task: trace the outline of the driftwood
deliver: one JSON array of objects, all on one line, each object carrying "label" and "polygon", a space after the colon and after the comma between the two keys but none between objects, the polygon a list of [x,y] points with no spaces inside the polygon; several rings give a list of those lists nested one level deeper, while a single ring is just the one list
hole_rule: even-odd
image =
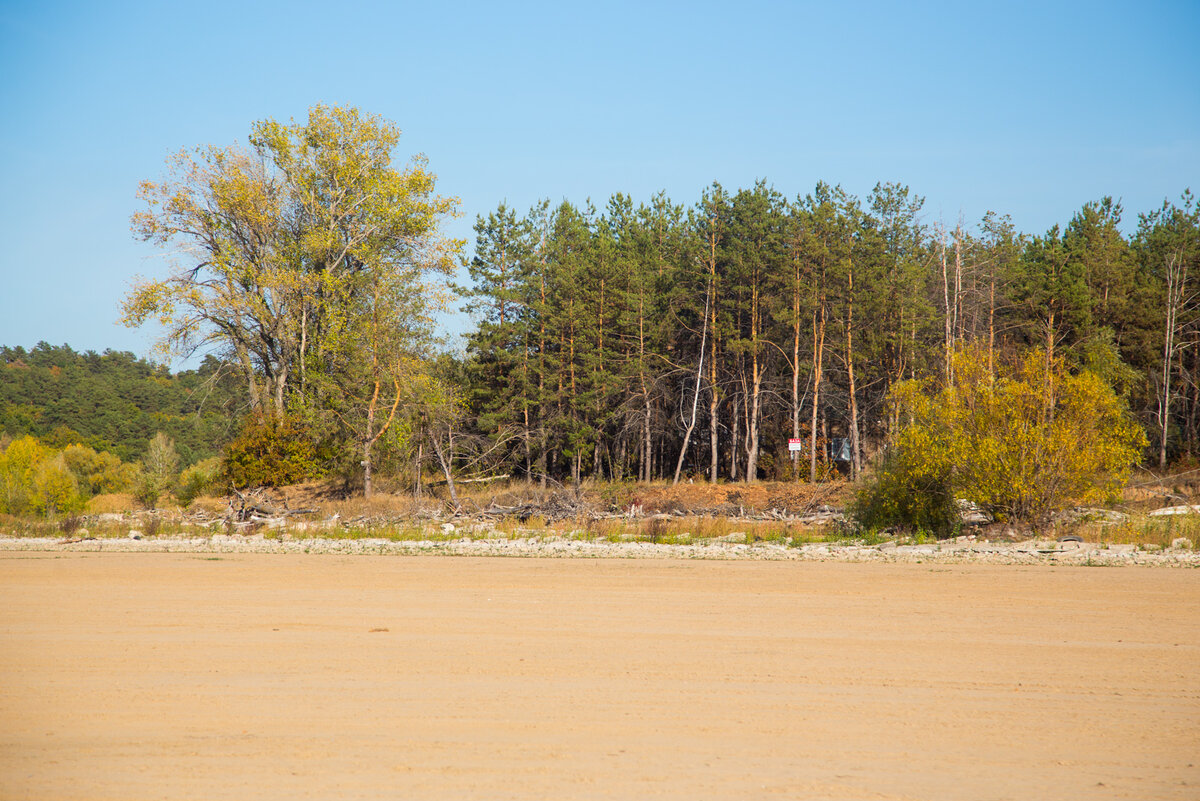
[{"label": "driftwood", "polygon": [[266,518],[280,518],[292,515],[311,514],[318,510],[312,509],[290,509],[285,498],[281,508],[266,497],[266,488],[259,487],[242,492],[234,488],[233,492],[236,497],[236,504],[234,497],[230,496],[229,506],[226,518],[240,523],[245,522],[260,521]]}]

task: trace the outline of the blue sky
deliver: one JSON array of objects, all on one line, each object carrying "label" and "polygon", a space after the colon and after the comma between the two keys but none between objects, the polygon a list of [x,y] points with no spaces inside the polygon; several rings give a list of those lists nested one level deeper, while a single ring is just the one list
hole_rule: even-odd
[{"label": "blue sky", "polygon": [[0,272],[0,345],[69,344],[78,350],[114,348],[149,355],[154,333],[117,326],[120,302],[135,275],[164,275],[162,254],[132,238],[128,224],[139,180],[162,177],[165,157],[187,145],[243,143],[254,120],[302,118],[313,103],[350,104],[393,120],[404,130],[396,157],[425,152],[443,193],[461,198],[463,215],[448,232],[469,239],[474,218],[504,201],[524,209],[541,197],[602,203],[617,190],[643,200],[662,188],[675,201],[691,205],[714,179],[733,189],[763,177],[788,196],[806,193],[821,179],[864,197],[878,181],[899,181],[926,198],[926,220],[978,220],[988,210],[1011,214],[1019,230],[1036,233],[1068,220],[1083,203],[1110,194],[1123,200],[1128,230],[1142,213],[1190,187],[1200,193],[1200,2],[974,3],[355,3],[79,3],[0,0]]}]

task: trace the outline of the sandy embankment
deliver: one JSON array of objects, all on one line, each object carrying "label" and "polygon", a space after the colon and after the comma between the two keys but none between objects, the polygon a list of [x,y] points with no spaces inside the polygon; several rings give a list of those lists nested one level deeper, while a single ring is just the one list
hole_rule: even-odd
[{"label": "sandy embankment", "polygon": [[331,555],[0,552],[0,799],[169,799],[582,798],[1195,799],[1200,793],[1200,571],[1030,566],[734,561],[430,558]]}]

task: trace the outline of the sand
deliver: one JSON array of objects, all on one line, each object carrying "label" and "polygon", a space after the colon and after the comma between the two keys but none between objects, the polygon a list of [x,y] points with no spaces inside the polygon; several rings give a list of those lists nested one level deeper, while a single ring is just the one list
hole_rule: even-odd
[{"label": "sand", "polygon": [[1188,569],[652,560],[566,560],[323,555],[0,552],[0,799],[804,799],[1197,799],[1200,795],[1200,571]]}]

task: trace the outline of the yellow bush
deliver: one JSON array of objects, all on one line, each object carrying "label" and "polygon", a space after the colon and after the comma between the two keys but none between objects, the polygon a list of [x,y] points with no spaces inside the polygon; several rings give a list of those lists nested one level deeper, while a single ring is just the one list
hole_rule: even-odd
[{"label": "yellow bush", "polygon": [[954,498],[972,501],[998,518],[1030,522],[1040,520],[1072,503],[1095,503],[1122,487],[1146,443],[1145,434],[1129,414],[1126,404],[1100,376],[1085,370],[1071,373],[1062,358],[1048,358],[1043,350],[1032,352],[1019,362],[993,374],[988,371],[986,353],[967,349],[954,356],[952,378],[939,386],[929,381],[906,381],[895,388],[892,400],[899,422],[881,469],[860,495],[857,510],[861,523],[874,528],[896,525],[944,530],[955,522]]},{"label": "yellow bush", "polygon": [[24,436],[11,442],[0,456],[0,512],[19,516],[32,513],[52,515],[77,511],[82,507],[83,500],[76,478],[68,467],[63,455],[45,447],[32,437]]}]

